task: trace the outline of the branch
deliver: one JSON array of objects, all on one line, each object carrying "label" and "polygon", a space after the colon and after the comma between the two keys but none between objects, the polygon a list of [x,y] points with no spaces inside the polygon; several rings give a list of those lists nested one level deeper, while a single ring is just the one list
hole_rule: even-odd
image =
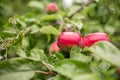
[{"label": "branch", "polygon": [[14,38],[9,39],[9,40],[3,42],[0,47],[0,51],[6,49],[6,47],[13,43],[14,43],[15,40],[18,39],[21,34],[24,33],[25,36],[31,29],[31,26],[22,31]]},{"label": "branch", "polygon": [[53,73],[52,73],[48,71],[48,72],[37,70],[34,71],[37,73],[48,75],[57,75]]},{"label": "branch", "polygon": [[46,74],[50,74],[48,72],[37,70],[35,70],[36,73],[44,74],[48,75]]},{"label": "branch", "polygon": [[91,0],[87,3],[83,4],[80,8],[70,15],[68,15],[68,18],[72,18],[74,14],[79,12],[85,8],[86,6],[90,5],[90,4],[95,2],[95,0]]},{"label": "branch", "polygon": [[42,63],[43,63],[48,70],[48,74],[55,75],[57,74],[53,72],[50,67],[48,63],[47,65],[47,63],[43,61]]}]

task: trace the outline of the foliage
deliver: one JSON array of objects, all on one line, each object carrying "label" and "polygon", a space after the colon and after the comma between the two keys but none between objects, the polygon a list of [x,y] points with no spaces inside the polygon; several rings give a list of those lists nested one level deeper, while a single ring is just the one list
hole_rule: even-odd
[{"label": "foliage", "polygon": [[[72,5],[61,2],[64,0],[7,0],[0,0],[0,17],[1,15],[0,22],[0,80],[57,80],[120,80],[120,73],[115,71],[120,68],[120,0],[74,0]],[[72,47],[71,52],[58,51],[60,52],[50,52],[49,48],[52,43],[57,40],[58,36],[62,31],[66,31],[79,32],[83,36],[89,33],[98,32],[105,32],[109,35],[111,42],[107,42],[101,41],[96,43],[90,47],[81,48],[77,46]],[[45,10],[46,5],[51,2],[55,2],[58,6],[58,11],[52,14],[48,14]]]}]

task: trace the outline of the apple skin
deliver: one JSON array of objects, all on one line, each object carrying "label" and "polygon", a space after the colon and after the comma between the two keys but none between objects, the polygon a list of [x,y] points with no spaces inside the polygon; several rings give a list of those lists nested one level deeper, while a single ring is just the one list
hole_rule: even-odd
[{"label": "apple skin", "polygon": [[91,46],[95,43],[99,41],[109,41],[110,43],[110,40],[107,34],[102,32],[95,32],[97,33],[92,33],[88,34],[84,37],[83,38],[81,41],[82,48],[86,47],[90,47]]},{"label": "apple skin", "polygon": [[51,13],[55,13],[58,9],[57,4],[55,3],[50,3],[46,6],[46,10],[45,8],[46,12]]},{"label": "apple skin", "polygon": [[59,36],[57,42],[58,47],[62,50],[66,52],[69,52],[72,47],[75,46],[80,46],[82,37],[81,37],[79,33],[73,32],[62,32]]},{"label": "apple skin", "polygon": [[57,45],[57,41],[53,42],[50,46],[50,52],[59,52],[60,49],[59,48]]}]

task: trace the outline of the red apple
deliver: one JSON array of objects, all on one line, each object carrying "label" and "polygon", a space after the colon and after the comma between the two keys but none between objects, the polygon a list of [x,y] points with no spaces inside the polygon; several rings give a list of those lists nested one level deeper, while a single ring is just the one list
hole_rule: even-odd
[{"label": "red apple", "polygon": [[85,36],[82,40],[82,46],[83,48],[87,46],[88,47],[92,46],[95,42],[102,41],[110,41],[110,40],[107,34],[102,32],[95,32],[97,33],[92,33]]},{"label": "red apple", "polygon": [[72,47],[76,45],[76,46],[80,46],[80,43],[82,38],[79,33],[73,32],[62,32],[59,36],[57,42],[58,47],[62,50],[68,52],[69,52]]},{"label": "red apple", "polygon": [[46,7],[46,12],[51,13],[53,13],[57,11],[58,9],[57,4],[55,3],[49,3]]},{"label": "red apple", "polygon": [[57,45],[57,41],[53,42],[50,46],[50,52],[59,52],[59,47]]}]

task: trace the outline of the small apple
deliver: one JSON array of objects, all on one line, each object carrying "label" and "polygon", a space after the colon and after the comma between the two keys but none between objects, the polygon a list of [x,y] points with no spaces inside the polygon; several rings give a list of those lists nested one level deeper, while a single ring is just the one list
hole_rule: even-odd
[{"label": "small apple", "polygon": [[59,52],[59,47],[57,45],[57,41],[53,42],[50,46],[50,52]]},{"label": "small apple", "polygon": [[46,12],[51,13],[55,13],[58,9],[57,4],[55,3],[49,3],[46,7]]}]

